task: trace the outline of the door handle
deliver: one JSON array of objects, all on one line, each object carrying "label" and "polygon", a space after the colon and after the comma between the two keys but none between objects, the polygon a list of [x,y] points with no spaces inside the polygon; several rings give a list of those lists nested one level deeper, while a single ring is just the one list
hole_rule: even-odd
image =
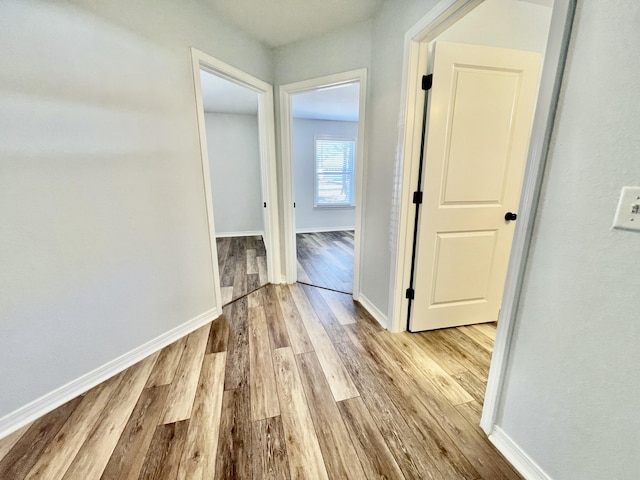
[{"label": "door handle", "polygon": [[507,212],[504,217],[506,221],[515,221],[517,218],[517,213]]}]

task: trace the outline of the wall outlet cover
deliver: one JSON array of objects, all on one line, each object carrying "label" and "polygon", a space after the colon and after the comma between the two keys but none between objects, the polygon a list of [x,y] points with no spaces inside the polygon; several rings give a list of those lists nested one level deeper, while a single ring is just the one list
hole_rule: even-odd
[{"label": "wall outlet cover", "polygon": [[640,231],[640,187],[631,187],[627,186],[622,188],[620,198],[614,219],[613,228],[618,229],[634,231]]}]

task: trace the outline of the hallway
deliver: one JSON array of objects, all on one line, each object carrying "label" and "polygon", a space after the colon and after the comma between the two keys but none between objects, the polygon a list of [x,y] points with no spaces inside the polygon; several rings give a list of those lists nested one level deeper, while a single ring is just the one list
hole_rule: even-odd
[{"label": "hallway", "polygon": [[348,296],[315,287],[296,285],[267,286],[225,307],[222,316],[54,411],[24,429],[0,441],[0,479],[82,479],[309,478],[468,479],[516,479],[520,477],[489,442],[478,426],[496,325],[488,324],[415,334],[392,334],[384,330]]}]

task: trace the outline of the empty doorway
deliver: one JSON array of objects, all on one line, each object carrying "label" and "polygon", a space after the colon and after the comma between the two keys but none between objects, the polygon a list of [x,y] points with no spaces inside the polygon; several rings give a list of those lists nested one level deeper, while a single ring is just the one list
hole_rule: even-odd
[{"label": "empty doorway", "polygon": [[208,216],[215,290],[217,305],[222,306],[255,290],[268,283],[279,283],[280,274],[277,197],[275,182],[275,160],[272,86],[201,52],[193,49],[192,54],[205,192]]},{"label": "empty doorway", "polygon": [[353,295],[356,300],[359,292],[360,231],[362,204],[362,174],[364,166],[363,138],[364,134],[364,100],[366,88],[366,71],[359,70],[280,87],[281,99],[283,160],[285,177],[284,192],[285,205],[292,207],[285,209],[285,241],[287,282],[292,283],[296,281]]}]

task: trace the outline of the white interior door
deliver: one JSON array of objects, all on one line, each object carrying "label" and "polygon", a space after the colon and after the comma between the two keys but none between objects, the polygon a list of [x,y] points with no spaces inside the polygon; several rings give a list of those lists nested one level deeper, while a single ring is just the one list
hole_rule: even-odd
[{"label": "white interior door", "polygon": [[419,221],[415,280],[414,285],[415,295],[410,322],[410,331],[428,330],[497,320],[515,225],[504,218],[507,212],[517,212],[537,92],[541,57],[539,53],[472,45],[438,42],[435,47],[432,88],[429,93],[430,97],[425,152],[423,203]]}]

